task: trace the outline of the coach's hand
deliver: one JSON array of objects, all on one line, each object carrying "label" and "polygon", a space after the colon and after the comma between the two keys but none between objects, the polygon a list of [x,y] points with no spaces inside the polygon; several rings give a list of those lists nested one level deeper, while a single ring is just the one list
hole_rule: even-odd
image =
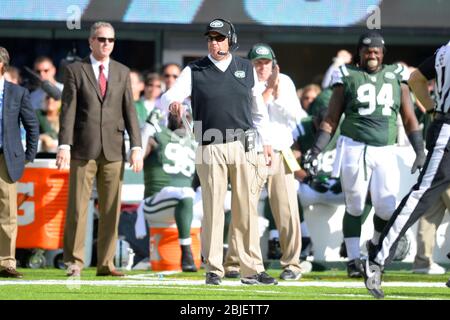
[{"label": "coach's hand", "polygon": [[184,106],[179,102],[172,102],[169,106],[169,112],[174,115],[175,115],[180,119],[181,119],[183,114],[185,110]]},{"label": "coach's hand", "polygon": [[143,167],[143,163],[142,150],[140,149],[135,149],[131,151],[130,158],[130,166],[135,173],[139,172],[141,171]]},{"label": "coach's hand", "polygon": [[70,165],[70,150],[64,149],[59,149],[56,156],[56,165],[59,170],[63,170],[64,169]]}]

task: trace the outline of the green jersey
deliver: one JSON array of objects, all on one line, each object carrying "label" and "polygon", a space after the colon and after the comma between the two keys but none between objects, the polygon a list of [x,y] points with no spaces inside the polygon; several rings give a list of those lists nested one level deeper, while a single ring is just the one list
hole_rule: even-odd
[{"label": "green jersey", "polygon": [[153,138],[157,144],[152,150],[150,154],[144,161],[144,168],[145,198],[146,198],[158,192],[163,188],[168,186],[179,187],[191,187],[193,177],[195,169],[195,153],[196,143],[189,136],[183,137],[178,136],[166,127],[159,127],[157,131],[154,133]]},{"label": "green jersey", "polygon": [[[304,157],[306,153],[312,146],[315,140],[316,132],[313,123],[313,117],[309,116],[302,119],[300,123],[294,128],[293,136],[299,147],[302,154],[301,164],[303,164]],[[324,149],[318,156],[318,168],[320,176],[325,176],[329,177],[332,173],[333,165],[336,155],[336,145],[340,132],[340,127],[338,127],[333,137],[328,144]]]},{"label": "green jersey", "polygon": [[338,71],[333,74],[332,85],[341,84],[344,86],[344,108],[345,118],[342,124],[341,130],[341,134],[368,145],[377,146],[393,145],[396,141],[397,135],[397,117],[399,113],[401,105],[401,82],[406,81],[408,74],[407,69],[399,63],[394,65],[383,65],[378,72],[370,74],[363,70],[353,65],[346,65],[339,67]]}]

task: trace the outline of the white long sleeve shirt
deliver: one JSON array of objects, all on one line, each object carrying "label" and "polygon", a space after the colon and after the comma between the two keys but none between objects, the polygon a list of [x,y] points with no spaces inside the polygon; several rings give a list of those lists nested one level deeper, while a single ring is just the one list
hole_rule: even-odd
[{"label": "white long sleeve shirt", "polygon": [[[269,127],[269,119],[267,107],[265,105],[260,91],[256,89],[258,81],[257,75],[255,69],[253,69],[255,84],[252,90],[253,94],[252,109],[252,115],[253,123],[259,134],[263,145],[270,145],[271,141]],[[170,104],[174,102],[181,102],[191,95],[192,89],[191,68],[188,66],[183,69],[175,84],[161,97],[161,106],[163,110],[168,110]],[[231,53],[227,58],[220,61],[216,60],[209,55],[207,56],[215,65],[221,71],[225,72],[229,66],[232,60]]]},{"label": "white long sleeve shirt", "polygon": [[[295,85],[289,76],[279,73],[278,97],[275,100],[272,96],[269,100],[266,107],[268,109],[269,119],[269,124],[271,135],[272,149],[280,151],[290,147],[293,143],[292,131],[297,123],[304,117],[304,113],[297,95]],[[261,96],[266,88],[266,81],[260,81],[257,85],[257,90]],[[262,150],[260,144],[257,149]]]}]

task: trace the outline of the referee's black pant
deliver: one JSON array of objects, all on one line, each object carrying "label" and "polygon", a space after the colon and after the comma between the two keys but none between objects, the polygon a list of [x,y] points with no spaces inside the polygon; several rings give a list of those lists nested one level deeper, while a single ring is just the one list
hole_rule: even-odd
[{"label": "referee's black pant", "polygon": [[450,184],[450,115],[441,115],[437,116],[429,128],[427,135],[427,148],[428,152],[426,161],[417,182],[412,188],[410,192],[404,197],[384,229],[380,237],[378,244],[373,251],[369,252],[369,258],[379,264],[384,265],[389,264],[394,255],[399,240],[405,233],[438,199]]}]

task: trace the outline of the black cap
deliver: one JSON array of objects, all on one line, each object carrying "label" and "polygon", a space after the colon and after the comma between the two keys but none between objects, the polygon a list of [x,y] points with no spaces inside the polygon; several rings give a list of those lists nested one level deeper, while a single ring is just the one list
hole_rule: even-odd
[{"label": "black cap", "polygon": [[207,26],[206,31],[203,35],[207,35],[212,32],[216,32],[224,36],[229,37],[231,36],[231,28],[230,24],[221,19],[213,19]]},{"label": "black cap", "polygon": [[378,47],[385,48],[384,44],[385,44],[384,40],[380,33],[379,33],[375,31],[370,31],[360,36],[358,43],[358,50],[362,47]]}]

